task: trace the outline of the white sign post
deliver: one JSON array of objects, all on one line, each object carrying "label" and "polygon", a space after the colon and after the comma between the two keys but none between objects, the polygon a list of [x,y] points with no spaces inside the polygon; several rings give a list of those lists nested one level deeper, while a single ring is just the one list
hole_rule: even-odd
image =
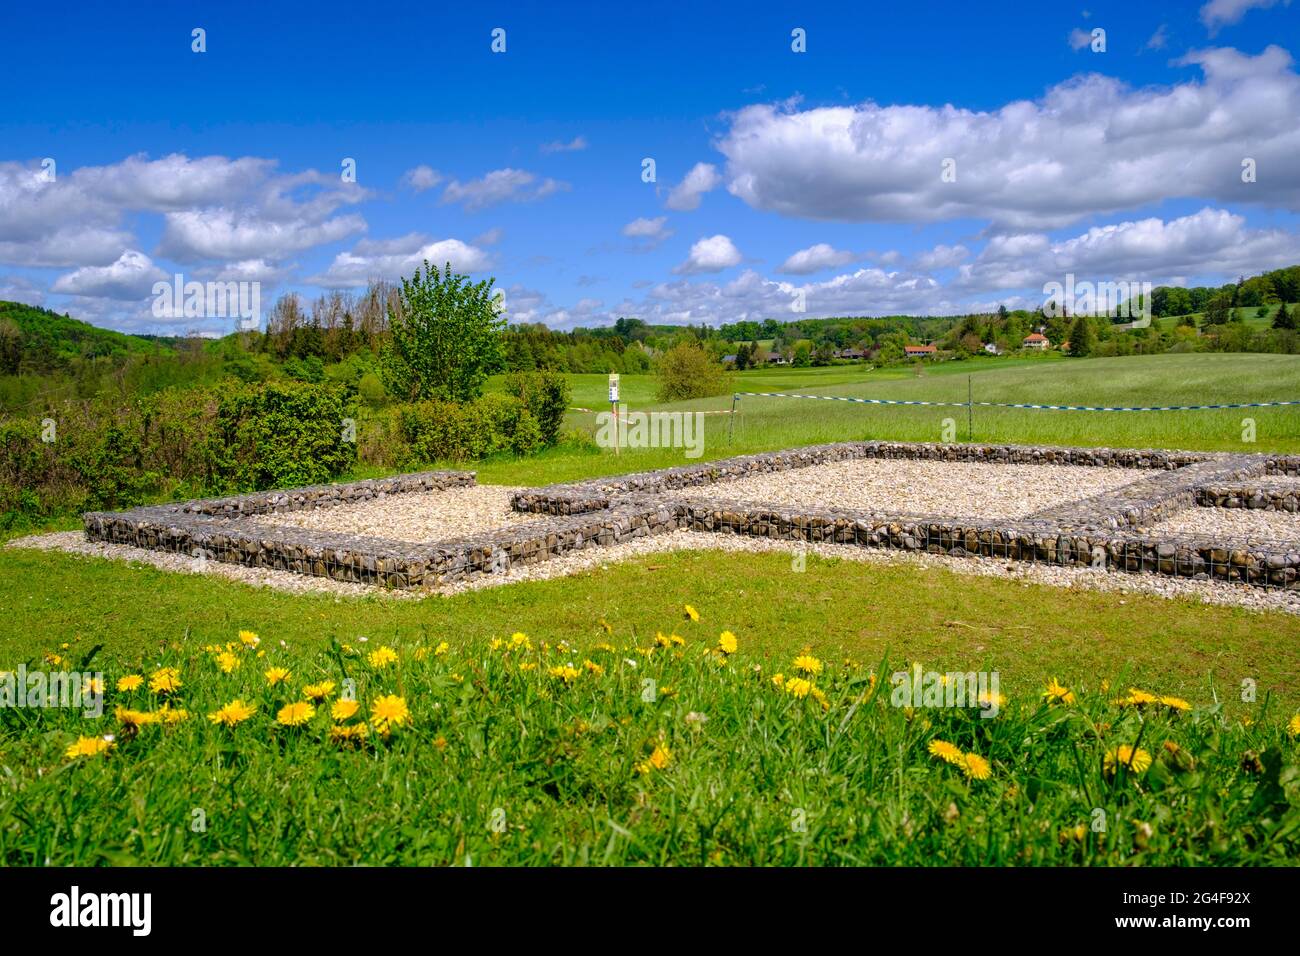
[{"label": "white sign post", "polygon": [[609,400],[614,419],[615,453],[619,455],[620,436],[619,432],[618,405],[620,395],[619,386],[619,373],[610,373],[609,378],[608,390]]}]

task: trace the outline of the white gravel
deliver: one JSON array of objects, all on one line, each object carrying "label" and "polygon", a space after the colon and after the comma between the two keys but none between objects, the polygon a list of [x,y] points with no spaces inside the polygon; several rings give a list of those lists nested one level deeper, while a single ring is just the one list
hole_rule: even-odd
[{"label": "white gravel", "polygon": [[679,494],[693,499],[722,498],[744,502],[833,507],[860,511],[1006,519],[1021,518],[1050,507],[1085,498],[1150,477],[1152,473],[1118,468],[870,459],[855,459],[786,471],[751,475],[740,479],[685,489]]},{"label": "white gravel", "polygon": [[520,488],[508,486],[479,485],[470,487],[393,495],[380,499],[326,508],[259,516],[251,518],[255,523],[378,537],[407,542],[428,542],[537,522],[546,516],[510,511],[510,499]]},{"label": "white gravel", "polygon": [[1290,544],[1293,549],[1300,548],[1300,514],[1257,509],[1193,507],[1152,525],[1149,530],[1154,534],[1177,534],[1206,535],[1218,538],[1248,538],[1254,541]]},{"label": "white gravel", "polygon": [[[396,599],[413,599],[582,573],[599,572],[627,559],[680,550],[714,550],[751,553],[784,552],[794,556],[799,554],[871,564],[905,564],[921,570],[946,569],[959,574],[1001,578],[1028,584],[1188,599],[1205,603],[1300,614],[1300,592],[1267,590],[1244,585],[1072,568],[1058,568],[987,558],[964,558],[869,549],[839,544],[805,544],[739,536],[680,531],[670,534],[636,539],[627,543],[575,552],[535,565],[522,566],[504,574],[487,576],[430,592],[396,591],[280,571],[249,568],[210,561],[201,564],[187,557],[131,547],[87,542],[81,532],[65,532],[13,540],[8,547],[62,550],[88,556],[133,562],[182,573],[206,573],[252,585],[299,593],[329,593],[342,598],[372,596]],[[814,563],[804,573],[816,573]]]}]

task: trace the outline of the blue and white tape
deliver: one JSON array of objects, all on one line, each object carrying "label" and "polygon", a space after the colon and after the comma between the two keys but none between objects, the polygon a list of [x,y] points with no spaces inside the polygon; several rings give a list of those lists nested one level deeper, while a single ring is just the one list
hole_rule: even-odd
[{"label": "blue and white tape", "polygon": [[745,396],[813,399],[882,405],[908,405],[942,407],[986,407],[1105,412],[1177,411],[1256,408],[1300,405],[1300,400],[1262,402],[1189,405],[1122,407],[1061,405],[1030,403],[972,402],[950,402],[911,400],[896,400],[784,393],[739,392],[733,394],[734,401]]}]

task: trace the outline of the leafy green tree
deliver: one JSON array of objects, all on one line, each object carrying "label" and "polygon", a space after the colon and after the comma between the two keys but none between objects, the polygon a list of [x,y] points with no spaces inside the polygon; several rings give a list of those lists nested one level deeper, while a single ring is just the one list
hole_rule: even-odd
[{"label": "leafy green tree", "polygon": [[1223,325],[1232,320],[1231,300],[1227,293],[1220,292],[1211,297],[1206,305],[1202,322],[1203,326]]},{"label": "leafy green tree", "polygon": [[660,402],[678,401],[721,394],[727,392],[727,383],[722,369],[697,342],[684,341],[663,353],[657,364],[658,383],[657,388],[657,397]]},{"label": "leafy green tree", "polygon": [[[1278,311],[1273,320],[1272,326],[1274,329],[1287,330],[1297,330],[1297,319],[1295,311],[1289,311],[1285,303],[1279,306]],[[1299,305],[1296,309],[1300,309]]]},{"label": "leafy green tree", "polygon": [[493,278],[472,284],[467,276],[453,273],[449,262],[441,273],[426,260],[411,279],[403,279],[397,303],[389,308],[390,339],[381,356],[381,374],[390,393],[410,401],[435,398],[463,403],[479,396],[486,377],[504,365],[504,334],[506,326],[501,303],[493,297]]},{"label": "leafy green tree", "polygon": [[1069,344],[1069,354],[1073,357],[1085,357],[1091,354],[1096,347],[1096,334],[1089,317],[1085,315],[1078,315],[1071,329]]}]

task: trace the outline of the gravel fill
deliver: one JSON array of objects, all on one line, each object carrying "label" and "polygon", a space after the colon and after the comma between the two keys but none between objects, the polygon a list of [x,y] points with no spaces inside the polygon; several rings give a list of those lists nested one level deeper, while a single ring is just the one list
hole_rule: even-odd
[{"label": "gravel fill", "polygon": [[521,488],[490,485],[479,485],[469,487],[391,495],[383,498],[326,508],[259,516],[249,519],[260,524],[369,536],[407,542],[430,542],[541,521],[546,516],[510,511],[510,498]]},{"label": "gravel fill", "polygon": [[1286,544],[1290,550],[1300,550],[1300,514],[1260,509],[1193,507],[1150,526],[1150,533],[1161,535],[1205,535],[1220,539],[1249,539],[1253,541]]},{"label": "gravel fill", "polygon": [[878,513],[1018,519],[1057,505],[1086,498],[1150,477],[1152,472],[1128,469],[1074,466],[1006,464],[888,459],[854,459],[781,472],[751,475],[734,480],[687,488],[672,494],[693,499],[724,499],[750,503],[776,503],[793,506],[819,506]]},{"label": "gravel fill", "polygon": [[[1156,596],[1300,615],[1300,591],[1265,590],[1248,585],[1133,574],[1084,568],[1059,568],[988,558],[970,558],[868,549],[850,545],[812,544],[718,534],[683,531],[570,553],[546,562],[518,567],[504,574],[481,577],[430,592],[384,589],[288,572],[193,560],[184,556],[125,546],[86,541],[84,533],[72,531],[15,539],[7,547],[65,551],[93,557],[134,562],[181,573],[205,573],[251,585],[298,593],[318,593],[349,597],[408,600],[583,573],[597,573],[621,561],[642,556],[682,550],[715,550],[733,553],[788,553],[799,554],[871,564],[905,564],[922,570],[945,569],[958,574],[1001,578],[1029,584]],[[804,574],[816,574],[816,564],[808,564]]]}]

